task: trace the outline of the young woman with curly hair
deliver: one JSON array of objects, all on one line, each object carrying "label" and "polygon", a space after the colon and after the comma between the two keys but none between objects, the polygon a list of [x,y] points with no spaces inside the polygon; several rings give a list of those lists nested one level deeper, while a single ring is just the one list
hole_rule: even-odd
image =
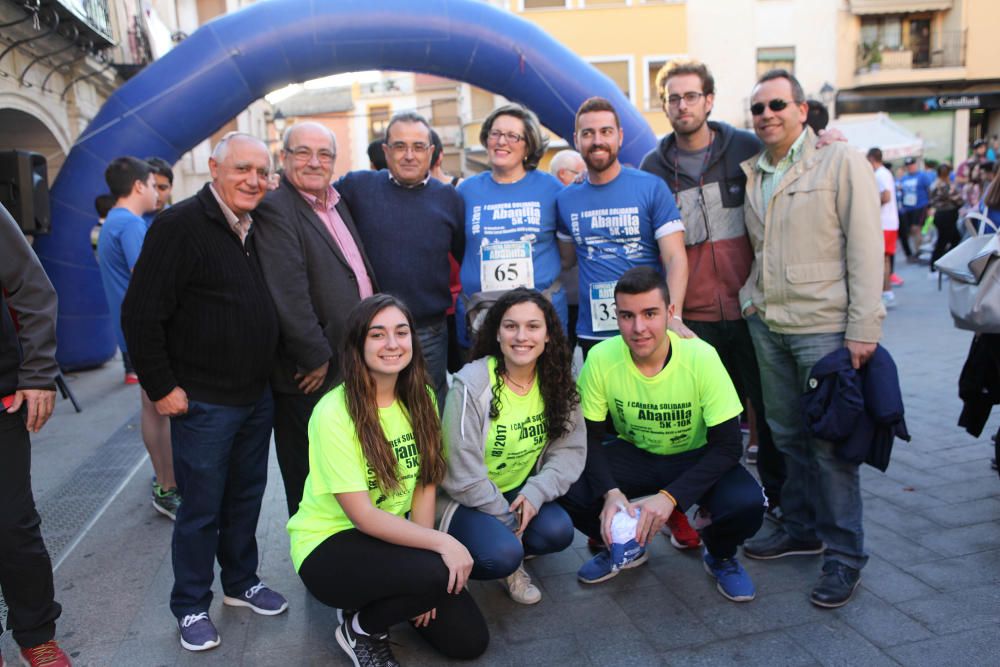
[{"label": "young woman with curly hair", "polygon": [[586,435],[571,367],[571,353],[556,310],[544,296],[536,291],[519,287],[502,295],[486,314],[472,350],[471,361],[454,378],[444,413],[447,471],[442,487],[451,498],[443,504],[440,526],[469,549],[474,561],[471,579],[503,579],[512,599],[523,604],[537,603],[542,595],[522,566],[523,557],[559,552],[570,545],[575,534],[569,515],[555,502],[583,472],[586,455]]},{"label": "young woman with curly hair", "polygon": [[355,665],[396,666],[387,634],[392,625],[409,620],[432,646],[447,657],[470,659],[481,655],[489,641],[485,621],[465,586],[473,561],[467,549],[453,537],[434,529],[435,490],[445,473],[439,418],[410,311],[393,296],[379,294],[361,301],[349,315],[342,354],[344,381],[320,400],[309,421],[309,472],[299,510],[288,522],[292,562],[308,590],[321,602],[345,611],[334,636]]}]

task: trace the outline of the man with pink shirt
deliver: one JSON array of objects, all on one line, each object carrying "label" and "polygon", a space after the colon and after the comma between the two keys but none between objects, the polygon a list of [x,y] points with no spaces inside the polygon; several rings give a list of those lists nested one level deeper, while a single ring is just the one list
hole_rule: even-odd
[{"label": "man with pink shirt", "polygon": [[341,380],[339,353],[346,318],[353,306],[376,290],[373,274],[348,208],[331,184],[337,148],[334,134],[317,122],[303,122],[290,126],[283,135],[282,163],[285,170],[278,188],[268,193],[254,214],[260,262],[279,316],[281,339],[271,383],[275,405],[274,429],[277,457],[284,481],[289,517],[297,511],[309,467],[307,425],[313,409],[326,390]]}]

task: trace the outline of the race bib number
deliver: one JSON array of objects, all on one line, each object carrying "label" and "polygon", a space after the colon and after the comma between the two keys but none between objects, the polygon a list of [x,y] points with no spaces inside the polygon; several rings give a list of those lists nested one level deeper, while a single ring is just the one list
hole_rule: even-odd
[{"label": "race bib number", "polygon": [[590,288],[590,302],[592,330],[596,333],[601,332],[618,330],[614,292],[616,282],[591,283]]},{"label": "race bib number", "polygon": [[914,207],[917,203],[917,193],[905,193],[903,199],[903,205],[909,207]]},{"label": "race bib number", "polygon": [[530,242],[502,242],[486,245],[481,248],[481,287],[483,291],[508,290],[518,287],[534,288],[532,253],[532,247]]}]

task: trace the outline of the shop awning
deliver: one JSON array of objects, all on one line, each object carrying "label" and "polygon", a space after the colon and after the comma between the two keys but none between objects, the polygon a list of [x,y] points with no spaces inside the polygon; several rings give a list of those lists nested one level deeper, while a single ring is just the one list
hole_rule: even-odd
[{"label": "shop awning", "polygon": [[950,10],[953,6],[953,0],[849,0],[851,14],[861,15],[907,13],[915,13],[933,11]]},{"label": "shop awning", "polygon": [[864,153],[875,146],[881,150],[885,161],[892,161],[907,157],[915,157],[921,155],[924,149],[924,140],[907,129],[891,120],[886,114],[880,113],[875,116],[860,119],[840,118],[830,123],[830,127],[834,127],[844,134],[850,146]]}]

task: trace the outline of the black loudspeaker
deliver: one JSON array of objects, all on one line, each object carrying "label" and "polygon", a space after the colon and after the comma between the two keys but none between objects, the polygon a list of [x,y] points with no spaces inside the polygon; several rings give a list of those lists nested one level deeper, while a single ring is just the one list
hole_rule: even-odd
[{"label": "black loudspeaker", "polygon": [[14,151],[0,151],[0,201],[18,223],[24,234],[37,235],[49,234],[51,228],[51,221],[46,160],[44,156],[33,152],[13,150]]}]

